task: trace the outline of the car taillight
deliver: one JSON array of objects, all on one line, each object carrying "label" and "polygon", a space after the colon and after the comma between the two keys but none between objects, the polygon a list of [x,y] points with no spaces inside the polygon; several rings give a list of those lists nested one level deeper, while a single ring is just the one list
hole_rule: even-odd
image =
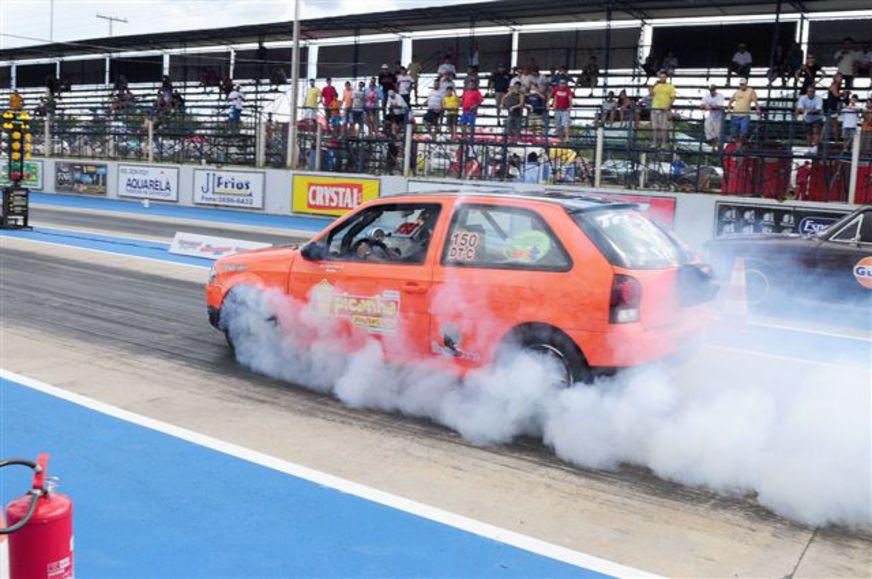
[{"label": "car taillight", "polygon": [[615,274],[613,281],[610,304],[610,323],[627,323],[639,321],[639,306],[641,302],[642,292],[642,287],[639,281],[633,277],[621,274]]}]

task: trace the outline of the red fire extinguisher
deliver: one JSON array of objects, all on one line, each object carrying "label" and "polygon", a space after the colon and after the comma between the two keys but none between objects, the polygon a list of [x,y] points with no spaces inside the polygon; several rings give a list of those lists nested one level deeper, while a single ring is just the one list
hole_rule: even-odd
[{"label": "red fire extinguisher", "polygon": [[52,491],[58,480],[46,477],[46,469],[49,456],[41,453],[36,462],[16,458],[0,461],[0,467],[18,465],[30,467],[34,472],[32,489],[9,504],[6,510],[7,527],[0,530],[0,534],[9,535],[9,553],[10,579],[70,579],[74,578],[73,563],[73,543],[72,502],[68,497]]}]

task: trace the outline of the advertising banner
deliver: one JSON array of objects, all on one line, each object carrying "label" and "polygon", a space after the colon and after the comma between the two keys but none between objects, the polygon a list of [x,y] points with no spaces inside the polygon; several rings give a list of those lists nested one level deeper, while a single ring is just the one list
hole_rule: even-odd
[{"label": "advertising banner", "polygon": [[101,163],[57,162],[55,166],[55,181],[56,191],[62,193],[71,193],[101,195],[107,195],[107,164]]},{"label": "advertising banner", "polygon": [[[32,190],[41,190],[43,186],[42,176],[43,174],[43,161],[39,160],[28,160],[24,162],[24,179],[20,182],[19,186]],[[0,157],[0,187],[9,186],[11,182],[8,177],[8,160],[4,157]]]},{"label": "advertising banner", "polygon": [[118,196],[122,197],[174,202],[178,201],[178,191],[179,169],[174,167],[151,166],[141,165],[130,165],[120,164],[118,168]]},{"label": "advertising banner", "polygon": [[848,213],[848,210],[835,208],[819,209],[786,204],[777,205],[752,203],[718,202],[716,206],[714,237],[729,235],[747,235],[764,233],[787,234],[814,234],[824,229]]},{"label": "advertising banner", "polygon": [[193,197],[194,203],[254,209],[262,209],[264,204],[265,173],[233,170],[203,169],[194,169]]},{"label": "advertising banner", "polygon": [[170,253],[210,259],[216,259],[243,251],[271,247],[270,244],[219,237],[201,235],[177,231],[169,248]]},{"label": "advertising banner", "polygon": [[380,197],[380,181],[376,179],[345,177],[340,178],[316,176],[300,175],[293,178],[292,208],[293,213],[304,213],[322,215],[340,216],[353,209],[365,202]]}]

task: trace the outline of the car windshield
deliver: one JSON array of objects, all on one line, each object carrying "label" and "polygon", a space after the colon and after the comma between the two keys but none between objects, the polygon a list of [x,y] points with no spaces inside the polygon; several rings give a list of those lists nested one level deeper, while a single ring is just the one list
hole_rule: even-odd
[{"label": "car windshield", "polygon": [[603,253],[613,264],[630,269],[662,269],[682,265],[686,260],[686,251],[664,230],[640,212],[632,210],[603,210],[592,212],[578,212],[571,215]]}]

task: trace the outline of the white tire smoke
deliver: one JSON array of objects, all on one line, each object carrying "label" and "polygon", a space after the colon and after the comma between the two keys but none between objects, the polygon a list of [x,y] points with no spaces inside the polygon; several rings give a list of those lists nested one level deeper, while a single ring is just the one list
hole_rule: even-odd
[{"label": "white tire smoke", "polygon": [[872,404],[869,370],[824,366],[773,365],[769,358],[729,357],[704,349],[689,362],[655,365],[600,379],[593,385],[561,390],[558,371],[521,352],[497,367],[478,370],[461,379],[420,367],[400,367],[385,363],[381,344],[374,338],[348,356],[337,353],[336,327],[308,307],[278,292],[238,288],[224,305],[221,322],[234,346],[238,361],[257,372],[331,394],[352,407],[376,409],[427,418],[456,430],[465,438],[477,444],[505,443],[521,435],[540,437],[561,458],[586,467],[613,469],[626,462],[647,467],[659,476],[685,484],[706,487],[728,495],[749,495],[778,514],[811,525],[839,524],[859,528],[872,526]]}]

